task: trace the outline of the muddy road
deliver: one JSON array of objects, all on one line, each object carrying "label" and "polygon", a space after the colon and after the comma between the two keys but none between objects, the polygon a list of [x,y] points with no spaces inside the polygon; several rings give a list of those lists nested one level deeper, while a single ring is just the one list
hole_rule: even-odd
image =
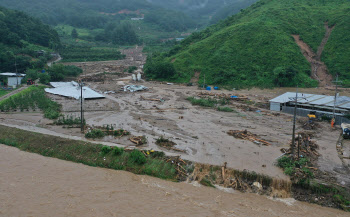
[{"label": "muddy road", "polygon": [[292,199],[275,199],[253,194],[245,194],[233,191],[226,192],[211,188],[187,183],[174,183],[146,176],[141,176],[126,172],[90,167],[83,165],[20,151],[16,148],[0,145],[0,216],[90,216],[294,216],[350,216],[342,211],[296,201]]}]

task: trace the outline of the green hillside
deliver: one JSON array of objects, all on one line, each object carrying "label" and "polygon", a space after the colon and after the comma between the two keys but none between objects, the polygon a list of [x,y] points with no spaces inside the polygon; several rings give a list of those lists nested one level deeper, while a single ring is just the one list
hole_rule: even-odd
[{"label": "green hillside", "polygon": [[30,17],[22,12],[10,10],[0,7],[0,71],[15,71],[15,64],[16,62],[18,71],[23,72],[27,68],[40,68],[45,65],[47,60],[50,56],[49,52],[39,57],[35,51],[42,50],[50,51],[59,47],[60,45],[60,41],[57,32],[47,25],[45,25],[37,19]]},{"label": "green hillside", "polygon": [[350,85],[350,4],[350,0],[261,0],[240,13],[229,18],[200,32],[193,34],[181,43],[173,48],[170,52],[161,54],[154,54],[148,59],[145,69],[150,78],[164,78],[164,74],[158,73],[157,66],[166,66],[173,69],[171,74],[175,74],[167,79],[179,82],[189,82],[195,72],[200,72],[200,83],[205,76],[208,84],[220,84],[238,87],[248,87],[255,86],[262,87],[285,86],[298,86],[311,87],[317,85],[317,81],[310,79],[311,69],[310,65],[302,54],[298,46],[291,35],[296,34],[316,52],[325,34],[324,24],[328,21],[329,26],[336,25],[324,50],[321,60],[325,62],[331,74],[339,73],[341,79],[345,80],[345,85]]},{"label": "green hillside", "polygon": [[143,13],[145,17],[144,23],[157,25],[168,32],[169,29],[181,31],[185,30],[193,26],[194,24],[190,18],[183,13],[177,12],[159,7],[149,3],[145,0],[101,0],[97,1],[93,0],[20,0],[0,0],[0,5],[9,8],[24,11],[48,24],[53,25],[64,24],[73,26],[79,28],[86,28],[90,29],[103,28],[110,22],[119,22],[122,20],[129,20],[133,17],[142,17]]},{"label": "green hillside", "polygon": [[168,1],[160,0],[146,0],[153,4],[158,5],[162,7],[171,9],[181,11],[187,14],[196,20],[198,24],[216,23],[216,22],[229,16],[238,13],[242,9],[246,8],[259,0],[166,0]]}]

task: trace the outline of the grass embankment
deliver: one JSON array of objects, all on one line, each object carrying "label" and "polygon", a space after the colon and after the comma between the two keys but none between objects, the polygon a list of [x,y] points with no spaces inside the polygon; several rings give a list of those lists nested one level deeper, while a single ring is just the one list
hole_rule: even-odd
[{"label": "grass embankment", "polygon": [[91,166],[108,168],[112,169],[129,171],[138,174],[143,174],[170,180],[176,180],[176,170],[173,164],[164,160],[159,152],[154,152],[146,157],[142,152],[138,151],[127,152],[120,148],[116,148],[74,140],[36,133],[0,125],[0,143],[18,148],[21,150],[39,154],[45,156],[81,163]]},{"label": "grass embankment", "polygon": [[346,86],[350,85],[349,63],[350,53],[350,45],[349,12],[350,2],[346,0],[261,0],[239,13],[202,31],[194,33],[168,52],[157,56],[153,55],[147,62],[145,69],[165,62],[172,63],[177,72],[167,77],[169,81],[187,83],[196,72],[201,72],[199,83],[203,83],[205,78],[207,84],[223,84],[237,88],[241,88],[254,86],[266,88],[284,86],[314,87],[318,82],[310,78],[311,68],[291,34],[297,34],[316,52],[325,34],[324,24],[328,21],[329,26],[336,25],[326,45],[321,59],[326,63],[331,74],[338,73]]},{"label": "grass embankment", "polygon": [[6,90],[0,89],[0,97],[5,95],[13,91],[14,90]]},{"label": "grass embankment", "polygon": [[346,211],[350,211],[350,193],[347,189],[337,185],[328,184],[320,183],[313,179],[315,177],[314,173],[310,169],[310,161],[306,158],[302,158],[298,160],[294,160],[290,157],[284,156],[278,160],[277,165],[283,169],[285,174],[291,177],[293,184],[292,188],[295,193],[296,199],[301,200],[309,200],[315,196],[322,198],[329,198],[324,201],[311,201],[322,205],[331,204],[335,204],[331,207],[336,207],[342,209]]},{"label": "grass embankment", "polygon": [[4,112],[13,111],[18,109],[21,111],[32,109],[33,110],[39,109],[43,111],[45,117],[51,119],[57,119],[60,115],[60,105],[50,99],[45,95],[44,86],[30,86],[30,87],[5,99],[0,102],[0,111]]}]

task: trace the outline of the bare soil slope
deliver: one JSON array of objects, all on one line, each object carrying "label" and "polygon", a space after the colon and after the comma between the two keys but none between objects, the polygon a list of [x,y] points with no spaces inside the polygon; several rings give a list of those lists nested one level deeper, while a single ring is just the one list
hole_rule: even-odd
[{"label": "bare soil slope", "polygon": [[332,84],[332,75],[329,74],[327,67],[324,62],[321,61],[321,59],[322,53],[334,27],[329,27],[327,22],[326,24],[325,22],[325,27],[326,31],[325,35],[316,53],[303,41],[301,40],[299,35],[292,35],[300,48],[303,54],[307,60],[311,65],[312,73],[311,72],[311,77],[319,81],[319,86],[322,87],[331,86]]}]

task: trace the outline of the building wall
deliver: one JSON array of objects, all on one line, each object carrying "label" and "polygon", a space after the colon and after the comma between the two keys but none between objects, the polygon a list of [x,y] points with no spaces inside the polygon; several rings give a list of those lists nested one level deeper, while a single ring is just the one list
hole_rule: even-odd
[{"label": "building wall", "polygon": [[[304,109],[302,108],[297,108],[296,115],[297,113],[297,116],[307,117],[307,116],[310,112],[311,111],[315,111],[315,110]],[[336,116],[336,124],[339,125],[342,123],[350,123],[350,120],[342,116]],[[294,107],[283,106],[282,108],[282,112],[288,113],[290,114],[294,114]],[[329,114],[330,113],[320,111],[316,111],[316,117],[317,116],[324,115],[322,114],[329,116],[333,116]]]},{"label": "building wall", "polygon": [[20,86],[21,83],[21,79],[22,81],[23,77],[8,77],[8,86],[17,86],[17,81]]},{"label": "building wall", "polygon": [[280,105],[281,107],[280,103],[274,102],[270,102],[270,110],[273,111],[281,111]]}]

